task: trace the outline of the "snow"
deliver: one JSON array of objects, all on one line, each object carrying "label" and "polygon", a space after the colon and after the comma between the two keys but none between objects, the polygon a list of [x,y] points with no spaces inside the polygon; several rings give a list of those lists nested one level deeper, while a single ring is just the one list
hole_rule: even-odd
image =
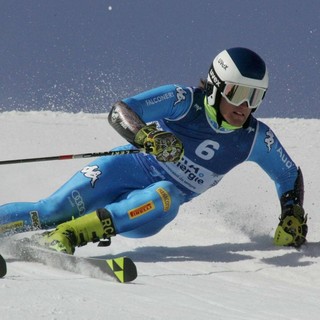
[{"label": "snow", "polygon": [[[124,284],[92,278],[86,275],[73,273],[30,262],[22,262],[7,256],[8,270],[6,277],[0,280],[1,319],[116,319],[185,319],[247,319],[318,319],[320,308],[320,255],[319,236],[320,232],[319,201],[319,155],[320,119],[263,119],[276,133],[295,161],[303,169],[305,184],[305,208],[309,215],[309,226],[308,245],[300,249],[276,247],[272,244],[272,237],[277,224],[280,210],[274,186],[265,173],[256,164],[246,163],[234,169],[217,186],[191,202],[182,206],[178,217],[157,235],[144,239],[129,239],[119,236],[114,237],[111,247],[99,249],[94,243],[78,249],[76,254],[82,256],[106,256],[114,254],[125,254],[133,258],[137,265],[139,273],[137,280],[130,284]],[[46,112],[5,112],[0,114],[0,147],[2,160],[105,151],[125,142],[108,126],[106,114],[77,114]],[[1,183],[0,187],[1,203],[16,201],[35,201],[52,193],[89,160],[81,159],[0,166]]]}]

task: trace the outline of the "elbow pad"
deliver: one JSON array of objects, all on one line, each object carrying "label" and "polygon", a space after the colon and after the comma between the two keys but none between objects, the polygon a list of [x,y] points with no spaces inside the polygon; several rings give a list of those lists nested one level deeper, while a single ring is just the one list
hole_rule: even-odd
[{"label": "elbow pad", "polygon": [[146,125],[146,124],[128,105],[123,102],[119,101],[114,104],[108,116],[108,121],[111,126],[124,138],[130,143],[138,147],[139,147],[135,142],[135,137],[138,131]]}]

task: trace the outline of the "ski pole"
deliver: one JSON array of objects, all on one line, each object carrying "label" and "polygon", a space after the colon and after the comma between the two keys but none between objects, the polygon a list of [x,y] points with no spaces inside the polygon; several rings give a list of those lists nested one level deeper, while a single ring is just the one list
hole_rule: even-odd
[{"label": "ski pole", "polygon": [[61,160],[76,159],[83,158],[87,158],[105,156],[112,156],[123,155],[139,153],[143,152],[143,150],[137,149],[134,149],[130,150],[119,150],[102,152],[90,153],[75,154],[67,155],[62,155],[45,157],[33,158],[20,159],[8,160],[0,161],[0,165],[15,164],[22,163],[37,162],[44,161]]}]

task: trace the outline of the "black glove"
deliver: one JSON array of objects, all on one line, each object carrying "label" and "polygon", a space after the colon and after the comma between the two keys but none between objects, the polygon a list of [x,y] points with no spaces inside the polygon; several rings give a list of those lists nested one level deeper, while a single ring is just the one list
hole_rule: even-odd
[{"label": "black glove", "polygon": [[165,162],[175,162],[181,159],[183,155],[184,151],[183,144],[175,135],[170,132],[162,131],[157,130],[155,124],[151,124],[144,127],[138,131],[136,135],[134,140],[135,144],[144,148],[146,152],[154,155],[158,161]]},{"label": "black glove", "polygon": [[285,246],[289,246],[300,247],[306,241],[306,237],[308,230],[307,221],[307,217],[304,210],[300,205],[295,204],[286,206],[285,206],[282,212],[278,226],[275,233],[274,240],[274,245]]}]

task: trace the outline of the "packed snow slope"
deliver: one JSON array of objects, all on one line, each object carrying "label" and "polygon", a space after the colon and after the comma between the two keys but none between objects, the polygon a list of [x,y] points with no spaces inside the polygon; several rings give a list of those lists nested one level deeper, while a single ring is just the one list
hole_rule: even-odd
[{"label": "packed snow slope", "polygon": [[[92,278],[88,275],[76,274],[35,263],[19,261],[9,256],[7,277],[0,279],[0,316],[2,320],[21,319],[27,320],[36,319],[160,319],[215,319],[232,320],[241,319],[270,320],[319,319],[320,309],[320,219],[319,212],[320,192],[319,188],[320,174],[319,165],[320,119],[263,119],[273,129],[295,161],[303,170],[305,182],[305,208],[309,215],[309,227],[308,244],[299,250],[272,246],[272,239],[280,211],[279,204],[273,183],[259,167],[251,163],[246,163],[234,169],[217,186],[191,202],[182,206],[178,217],[161,232],[150,238],[132,240],[117,235],[109,248],[99,248],[93,244],[78,249],[76,254],[83,256],[102,256],[125,254],[133,258],[138,266],[139,276],[134,283],[124,285],[115,282]],[[46,112],[6,112],[0,114],[0,138],[1,160],[25,158],[104,151],[124,142],[110,127],[105,114],[73,114]],[[16,201],[36,201],[52,193],[88,161],[81,159],[0,166],[1,183],[0,188],[1,203]]]}]

